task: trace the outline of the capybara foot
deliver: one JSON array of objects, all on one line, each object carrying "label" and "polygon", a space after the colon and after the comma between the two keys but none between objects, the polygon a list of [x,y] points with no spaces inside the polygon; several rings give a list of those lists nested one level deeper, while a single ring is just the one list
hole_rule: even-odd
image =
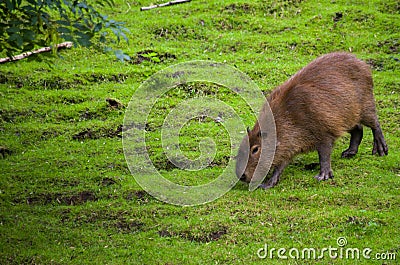
[{"label": "capybara foot", "polygon": [[344,158],[350,158],[354,157],[357,153],[357,150],[353,150],[349,148],[342,152],[341,157]]},{"label": "capybara foot", "polygon": [[378,154],[380,156],[388,155],[388,147],[383,137],[382,138],[378,137],[374,139],[373,149],[372,153],[373,155]]},{"label": "capybara foot", "polygon": [[321,171],[320,174],[316,175],[315,178],[316,179],[319,181],[324,181],[330,179],[334,177],[333,174],[334,173],[330,170],[328,171]]},{"label": "capybara foot", "polygon": [[274,187],[278,182],[278,180],[272,177],[273,178],[271,178],[265,183],[260,184],[259,187],[260,188],[264,189],[268,189]]}]

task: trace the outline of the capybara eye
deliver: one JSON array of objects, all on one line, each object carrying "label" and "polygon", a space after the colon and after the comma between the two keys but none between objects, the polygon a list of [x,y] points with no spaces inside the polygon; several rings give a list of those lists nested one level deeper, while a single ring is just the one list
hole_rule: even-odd
[{"label": "capybara eye", "polygon": [[256,146],[252,148],[252,154],[254,155],[258,153],[259,149],[259,148],[260,147]]}]

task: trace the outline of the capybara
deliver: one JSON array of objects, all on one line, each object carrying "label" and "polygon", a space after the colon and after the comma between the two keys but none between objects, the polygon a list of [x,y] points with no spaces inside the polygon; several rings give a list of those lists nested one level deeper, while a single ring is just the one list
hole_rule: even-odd
[{"label": "capybara", "polygon": [[[272,164],[273,172],[271,177],[259,186],[263,188],[270,188],[276,185],[284,169],[295,155],[315,150],[319,153],[320,173],[314,177],[318,180],[326,180],[333,177],[331,166],[331,154],[333,146],[335,140],[346,132],[351,134],[350,144],[349,148],[342,152],[342,157],[353,157],[358,152],[358,148],[363,136],[363,125],[371,127],[374,139],[372,154],[387,155],[388,149],[376,113],[373,92],[373,83],[371,71],[368,65],[351,54],[342,52],[337,52],[321,56],[302,69],[283,84],[272,91],[267,100],[275,120],[276,132],[276,146],[267,148],[275,148],[275,153]],[[242,143],[237,156],[236,174],[241,181],[249,182],[252,178],[260,157],[262,139],[263,135],[260,130],[260,124],[266,123],[264,106],[253,129],[249,130]]]}]

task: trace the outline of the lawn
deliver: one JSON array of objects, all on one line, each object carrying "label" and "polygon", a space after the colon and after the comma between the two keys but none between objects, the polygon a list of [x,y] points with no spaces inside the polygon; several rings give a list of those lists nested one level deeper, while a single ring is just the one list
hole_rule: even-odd
[{"label": "lawn", "polygon": [[[131,56],[131,61],[122,63],[111,54],[104,54],[95,49],[77,48],[60,51],[61,58],[51,58],[42,62],[26,60],[4,64],[0,66],[0,264],[300,264],[398,264],[400,257],[400,33],[399,1],[300,1],[197,1],[140,12],[140,7],[152,5],[152,1],[117,1],[114,8],[105,7],[101,11],[116,20],[127,22],[129,44],[122,42],[113,46]],[[351,51],[371,66],[375,85],[375,97],[379,119],[389,148],[389,156],[372,156],[372,132],[365,127],[363,140],[356,158],[340,159],[340,153],[348,147],[349,134],[336,141],[332,158],[333,180],[318,182],[313,177],[319,171],[317,152],[297,156],[285,171],[279,184],[273,189],[249,191],[245,183],[238,183],[228,192],[212,202],[195,206],[179,206],[166,203],[151,196],[138,184],[128,167],[122,139],[125,114],[134,93],[151,77],[159,71],[176,64],[196,60],[207,60],[228,65],[249,76],[265,95],[318,56],[335,51]],[[181,84],[161,95],[152,107],[145,128],[146,149],[156,171],[165,178],[182,185],[207,184],[214,180],[230,165],[239,143],[231,141],[223,120],[197,115],[182,126],[179,137],[182,153],[191,160],[201,156],[201,140],[212,138],[217,148],[208,166],[195,170],[181,169],[169,161],[161,139],[163,123],[171,111],[188,101],[204,97],[222,101],[234,111],[245,126],[254,126],[255,116],[241,97],[223,85],[200,81]]]}]

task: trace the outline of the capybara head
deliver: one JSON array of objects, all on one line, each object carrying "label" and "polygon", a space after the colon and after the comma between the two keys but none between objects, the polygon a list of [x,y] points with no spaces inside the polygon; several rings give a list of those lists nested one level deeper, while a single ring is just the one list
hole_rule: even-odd
[{"label": "capybara head", "polygon": [[247,129],[247,135],[243,139],[240,146],[236,161],[236,174],[238,178],[242,181],[249,183],[252,178],[259,161],[261,152],[261,146],[262,140],[261,133],[260,129],[256,127],[252,130]]}]

